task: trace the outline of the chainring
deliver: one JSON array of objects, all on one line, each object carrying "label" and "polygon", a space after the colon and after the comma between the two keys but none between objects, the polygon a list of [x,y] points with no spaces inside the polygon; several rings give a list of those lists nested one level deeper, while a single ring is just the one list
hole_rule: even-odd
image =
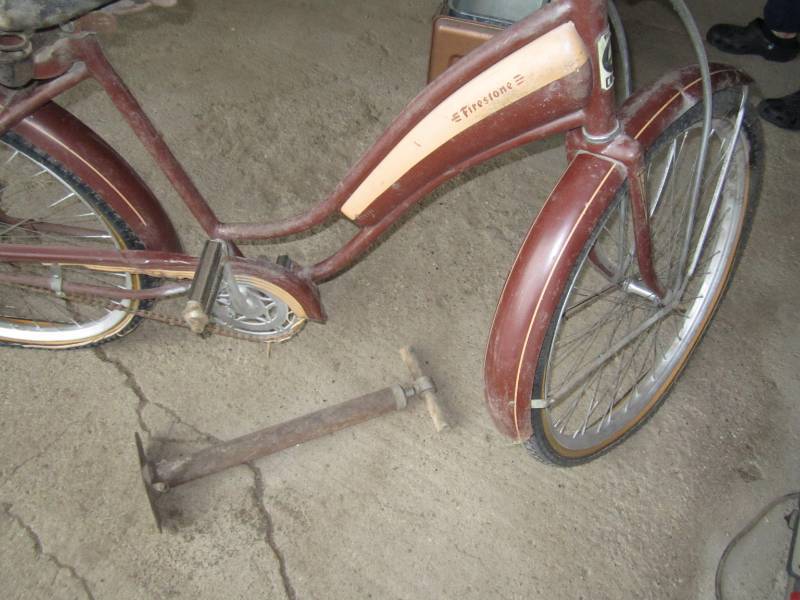
[{"label": "chainring", "polygon": [[301,328],[305,320],[297,315],[286,302],[267,291],[248,282],[238,281],[236,283],[239,293],[247,299],[248,304],[257,308],[256,314],[242,314],[237,311],[231,298],[229,282],[223,281],[220,287],[212,312],[212,320],[216,325],[230,329],[238,333],[259,338],[264,341],[275,340],[282,340],[292,336]]}]

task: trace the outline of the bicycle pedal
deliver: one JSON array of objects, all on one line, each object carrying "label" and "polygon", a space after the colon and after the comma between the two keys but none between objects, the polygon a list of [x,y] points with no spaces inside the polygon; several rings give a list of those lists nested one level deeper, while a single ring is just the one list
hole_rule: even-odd
[{"label": "bicycle pedal", "polygon": [[208,240],[205,244],[199,260],[196,272],[189,293],[189,298],[181,316],[195,334],[203,334],[209,322],[211,312],[218,293],[223,273],[224,259],[226,255],[225,242],[218,240]]}]

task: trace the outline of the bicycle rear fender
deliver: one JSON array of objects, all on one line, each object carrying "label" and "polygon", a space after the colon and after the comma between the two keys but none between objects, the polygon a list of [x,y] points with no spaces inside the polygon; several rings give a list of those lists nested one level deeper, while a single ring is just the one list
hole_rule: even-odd
[{"label": "bicycle rear fender", "polygon": [[[568,135],[568,152],[571,162],[542,208],[523,241],[501,294],[489,337],[485,362],[485,398],[490,415],[499,431],[515,440],[523,441],[533,435],[530,414],[535,370],[552,318],[556,311],[573,267],[589,237],[624,182],[625,174],[621,165],[599,155],[577,152],[569,150],[569,137],[582,135],[576,130]],[[647,147],[672,123],[690,108],[702,100],[701,80],[698,67],[694,66],[671,72],[653,85],[629,98],[620,111],[620,124],[625,133]],[[751,79],[741,71],[724,65],[711,64],[713,91],[750,83]]]},{"label": "bicycle rear fender", "polygon": [[163,208],[146,184],[126,161],[92,130],[66,110],[51,102],[46,104],[11,129],[20,134],[78,176],[81,180],[100,194],[141,239],[147,249],[174,252],[181,252],[181,245],[173,225]]}]

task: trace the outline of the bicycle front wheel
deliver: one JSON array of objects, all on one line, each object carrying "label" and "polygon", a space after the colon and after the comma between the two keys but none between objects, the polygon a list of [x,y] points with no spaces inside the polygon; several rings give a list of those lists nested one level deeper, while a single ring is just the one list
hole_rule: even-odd
[{"label": "bicycle front wheel", "polygon": [[[667,288],[667,302],[661,302],[642,285],[636,262],[631,214],[626,189],[621,190],[585,245],[561,298],[560,308],[553,318],[537,366],[532,397],[544,401],[532,411],[533,436],[525,444],[536,458],[555,465],[570,466],[596,458],[637,429],[662,403],[706,329],[728,285],[751,222],[760,184],[760,128],[747,110],[738,138],[735,134],[740,95],[737,89],[716,94],[707,168],[695,219],[689,228],[691,190],[702,133],[702,106],[696,105],[674,123],[646,150],[646,180],[654,265],[661,285]],[[726,176],[721,181],[730,144],[735,144]]]}]

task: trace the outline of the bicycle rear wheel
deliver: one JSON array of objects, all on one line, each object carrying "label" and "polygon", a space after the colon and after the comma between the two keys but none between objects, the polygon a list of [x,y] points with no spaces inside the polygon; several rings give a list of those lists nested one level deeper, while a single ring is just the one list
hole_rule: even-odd
[{"label": "bicycle rear wheel", "polygon": [[[104,249],[143,249],[143,244],[121,218],[92,190],[53,159],[16,134],[6,133],[0,141],[0,244],[46,245]],[[0,282],[0,344],[51,349],[77,348],[99,344],[129,333],[139,320],[131,313],[141,306],[138,301],[126,300],[99,305],[78,303],[60,297],[53,292]],[[64,281],[137,290],[150,285],[148,278],[123,272],[99,272],[75,266],[61,266],[61,275]],[[54,267],[46,264],[0,262],[0,273],[52,276]]]},{"label": "bicycle rear wheel", "polygon": [[[658,302],[641,283],[633,243],[633,231],[626,189],[621,191],[595,229],[584,248],[561,297],[560,308],[551,321],[537,367],[532,396],[541,402],[531,413],[533,435],[525,445],[536,458],[552,464],[570,466],[594,459],[628,437],[660,406],[705,331],[727,287],[750,226],[760,186],[760,129],[748,106],[716,206],[712,201],[734,133],[741,95],[737,89],[716,94],[707,170],[692,231],[688,233],[690,190],[702,133],[702,106],[696,105],[675,122],[646,150],[646,187],[649,206],[654,265],[661,284],[668,288],[667,302]],[[681,261],[681,249],[689,233],[689,260]],[[687,274],[695,256],[697,266],[691,277]]]}]

